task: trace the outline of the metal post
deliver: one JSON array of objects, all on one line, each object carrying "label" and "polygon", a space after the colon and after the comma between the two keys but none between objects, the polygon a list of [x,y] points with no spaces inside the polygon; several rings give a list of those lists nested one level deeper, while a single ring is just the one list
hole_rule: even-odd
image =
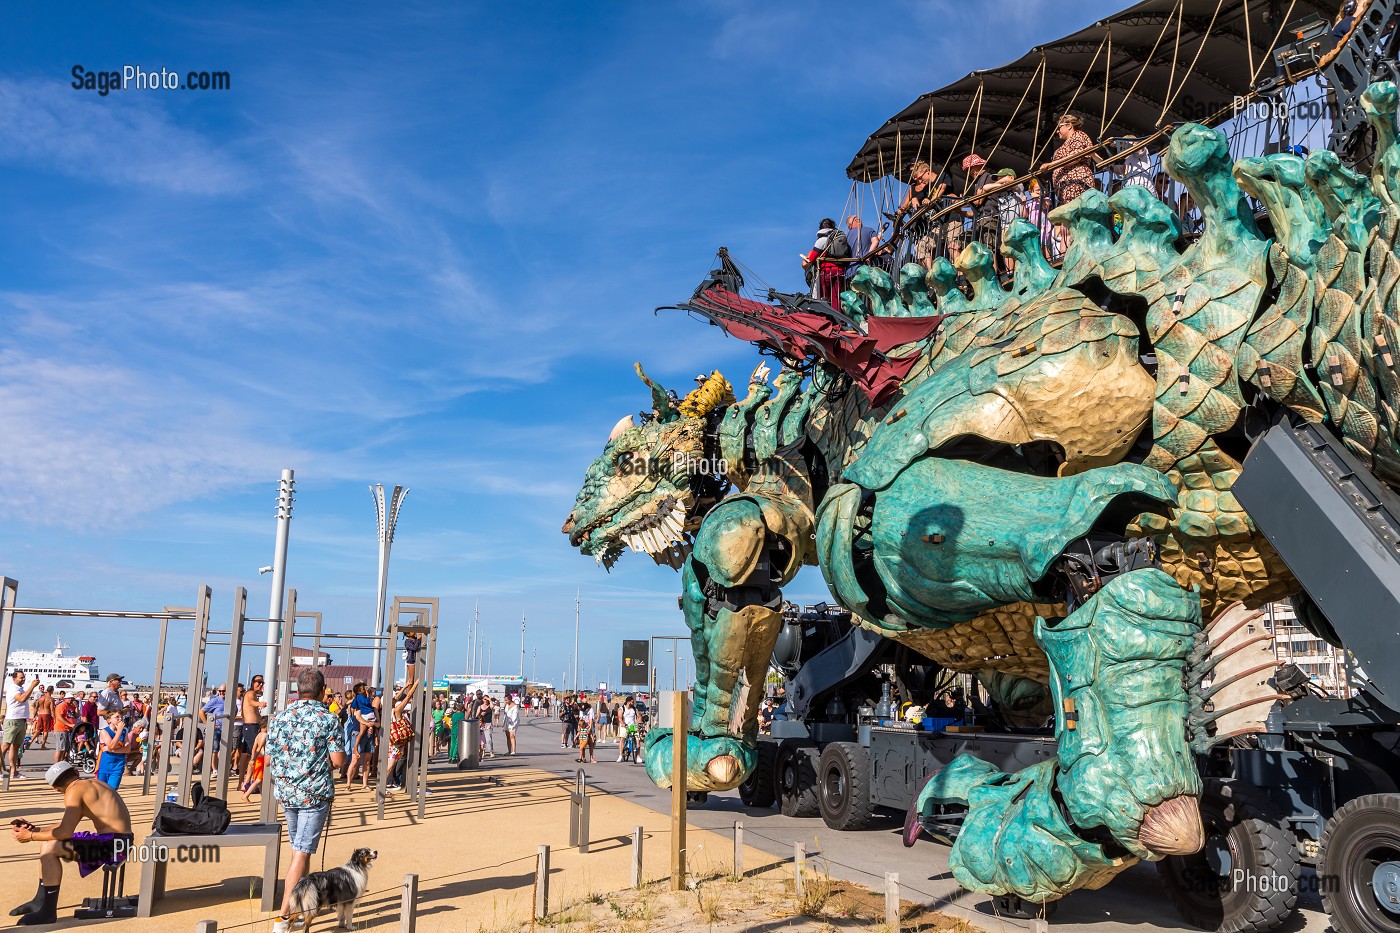
[{"label": "metal post", "polygon": [[242,644],[244,636],[247,592],[245,588],[239,587],[234,590],[232,621],[230,627],[225,706],[225,723],[221,722],[218,727],[224,734],[219,756],[218,798],[227,799],[229,773],[232,769],[233,749],[241,727],[241,705],[237,698],[236,683],[242,656]]},{"label": "metal post", "polygon": [[[295,612],[297,593],[295,588],[288,593],[289,610],[283,629],[284,636],[278,648],[278,662],[271,678],[265,678],[265,695],[268,701],[267,712],[269,716],[282,709],[286,683],[290,677],[291,657],[295,636],[296,617]],[[270,768],[265,770],[260,799],[260,822],[265,823],[276,823],[276,803],[273,792]]]},{"label": "metal post", "polygon": [[522,682],[524,681],[525,659],[526,618],[524,613],[522,613],[521,628],[521,643],[520,666],[520,675]]},{"label": "metal post", "polygon": [[416,907],[419,877],[417,874],[405,874],[403,881],[403,891],[401,897],[401,912],[400,933],[416,933]]},{"label": "metal post", "polygon": [[900,922],[900,901],[898,873],[894,872],[886,872],[884,876],[885,882],[885,923],[890,933],[898,933]]},{"label": "metal post", "polygon": [[643,867],[643,828],[640,824],[634,827],[632,838],[632,858],[631,885],[634,889],[642,887]]},{"label": "metal post", "polygon": [[[397,518],[402,501],[408,490],[402,486],[396,485],[386,505],[383,484],[375,484],[371,489],[376,501],[378,525],[378,575],[375,635],[384,635],[387,591],[388,567]],[[376,644],[375,662],[372,666],[373,689],[387,682],[379,679],[381,666],[380,661],[381,653],[389,653],[382,642]]]},{"label": "metal post", "polygon": [[284,596],[288,543],[295,491],[294,470],[285,467],[281,472],[278,488],[277,513],[277,524],[270,597],[264,665],[264,680],[266,685],[273,682],[277,661],[277,646],[280,636],[280,622],[283,618]]},{"label": "metal post", "polygon": [[737,878],[742,878],[744,874],[743,863],[743,850],[744,846],[743,839],[744,827],[742,821],[734,821],[733,876]]},{"label": "metal post", "polygon": [[196,933],[217,933],[217,921],[210,919],[197,921],[196,929]]},{"label": "metal post", "polygon": [[[149,795],[153,767],[157,755],[168,755],[168,736],[162,745],[160,720],[164,657],[167,639],[169,618],[162,618],[153,679],[152,712],[148,714],[148,739],[150,754],[143,771],[141,796]],[[163,798],[165,788],[161,786],[160,793]],[[171,607],[166,606],[164,611],[171,612]],[[155,805],[159,808],[160,800]]]},{"label": "metal post", "polygon": [[[178,796],[177,800],[183,802],[189,800],[193,770],[193,751],[198,733],[198,710],[201,705],[202,693],[212,591],[206,584],[198,588],[195,604],[195,623],[185,713],[188,723],[184,731],[186,746],[182,749]],[[206,755],[210,752],[206,746]]]},{"label": "metal post", "polygon": [[672,698],[673,721],[672,729],[673,749],[672,759],[671,856],[671,889],[677,891],[685,890],[686,866],[685,862],[686,842],[686,788],[688,724],[690,719],[687,694],[676,690]]},{"label": "metal post", "polygon": [[589,817],[590,801],[587,791],[587,779],[583,769],[577,769],[575,789],[571,795],[570,834],[570,847],[576,847],[581,854],[587,854],[589,850]]},{"label": "metal post", "polygon": [[538,849],[535,888],[534,919],[543,921],[548,915],[548,894],[550,847],[546,845],[540,845]]},{"label": "metal post", "polygon": [[805,896],[805,886],[804,871],[806,859],[805,844],[799,840],[793,843],[794,857],[794,890],[796,897],[800,899]]},{"label": "metal post", "polygon": [[[14,608],[17,604],[17,581],[7,577],[0,577],[0,675],[8,661],[13,630]],[[10,773],[9,762],[0,761],[0,772],[4,772],[0,779],[0,791],[8,792],[10,785]]]},{"label": "metal post", "polygon": [[[376,782],[376,820],[383,821],[385,814],[387,775],[390,746],[388,732],[392,711],[392,693],[387,689],[380,706],[379,720],[378,764]],[[397,620],[390,620],[387,633],[382,633],[382,638],[376,642],[375,657],[379,666],[373,669],[381,684],[392,685],[393,655],[392,646],[397,645],[398,635]]]},{"label": "metal post", "polygon": [[215,741],[219,728],[219,723],[217,717],[211,717],[202,724],[204,751],[201,761],[202,765],[199,775],[199,783],[203,788],[205,795],[212,795],[212,786],[213,773],[219,764],[219,752],[215,751]]}]

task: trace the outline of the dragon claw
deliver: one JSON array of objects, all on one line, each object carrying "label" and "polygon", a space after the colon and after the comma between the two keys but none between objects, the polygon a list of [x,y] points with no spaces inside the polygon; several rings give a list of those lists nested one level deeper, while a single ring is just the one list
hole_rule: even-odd
[{"label": "dragon claw", "polygon": [[[687,733],[687,791],[719,791],[737,787],[751,773],[757,762],[756,750],[746,745],[738,738],[731,736],[704,737],[694,733]],[[657,786],[667,788],[672,786],[673,734],[670,729],[654,729],[647,735],[644,756],[648,775]]]}]

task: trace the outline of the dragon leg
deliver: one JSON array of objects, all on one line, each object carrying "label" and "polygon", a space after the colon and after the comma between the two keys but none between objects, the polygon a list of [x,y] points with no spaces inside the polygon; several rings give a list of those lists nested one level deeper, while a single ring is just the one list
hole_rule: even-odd
[{"label": "dragon leg", "polygon": [[991,894],[1015,894],[1033,903],[1054,899],[1079,888],[1098,888],[1133,861],[1196,852],[1204,842],[1196,801],[1202,789],[1187,739],[1188,700],[1184,678],[1188,657],[1201,624],[1198,595],[1184,590],[1159,568],[1143,568],[1115,577],[1075,612],[1056,624],[1037,619],[1036,636],[1050,662],[1059,746],[1057,758],[1009,775],[972,756],[962,755],[932,778],[914,803],[918,817],[929,817],[935,803],[966,802],[969,811],[949,858],[953,874],[965,888]]},{"label": "dragon leg", "polygon": [[[694,551],[683,568],[682,609],[691,634],[696,680],[687,751],[687,788],[697,791],[725,790],[739,785],[756,765],[757,714],[763,698],[766,673],[782,622],[781,587],[800,564],[803,509],[776,498],[738,495],[721,503],[706,517],[696,535]],[[645,760],[649,777],[662,788],[671,786],[672,731],[654,730],[648,734]]]}]

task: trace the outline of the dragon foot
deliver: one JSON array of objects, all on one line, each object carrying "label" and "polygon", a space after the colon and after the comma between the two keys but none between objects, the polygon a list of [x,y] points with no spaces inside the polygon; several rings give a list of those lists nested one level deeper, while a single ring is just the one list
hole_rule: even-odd
[{"label": "dragon foot", "polygon": [[[686,753],[687,761],[686,790],[699,792],[720,791],[734,788],[743,782],[757,764],[757,751],[734,736],[705,737],[688,732]],[[668,729],[653,729],[647,734],[644,756],[648,776],[659,788],[672,787],[673,733]]]}]

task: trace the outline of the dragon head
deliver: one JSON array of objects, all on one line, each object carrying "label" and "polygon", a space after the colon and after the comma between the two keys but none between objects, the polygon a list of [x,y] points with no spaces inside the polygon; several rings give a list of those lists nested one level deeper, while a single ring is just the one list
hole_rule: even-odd
[{"label": "dragon head", "polygon": [[653,413],[636,424],[632,415],[622,418],[613,429],[602,453],[590,464],[574,506],[561,530],[575,547],[610,569],[626,548],[650,554],[656,563],[679,568],[690,550],[690,538],[712,498],[717,498],[724,465],[711,462],[713,446],[707,446],[707,426],[713,412],[735,402],[731,387],[718,371],[697,379],[699,386],[680,401],[648,378],[637,363],[638,376],[653,390]]}]

